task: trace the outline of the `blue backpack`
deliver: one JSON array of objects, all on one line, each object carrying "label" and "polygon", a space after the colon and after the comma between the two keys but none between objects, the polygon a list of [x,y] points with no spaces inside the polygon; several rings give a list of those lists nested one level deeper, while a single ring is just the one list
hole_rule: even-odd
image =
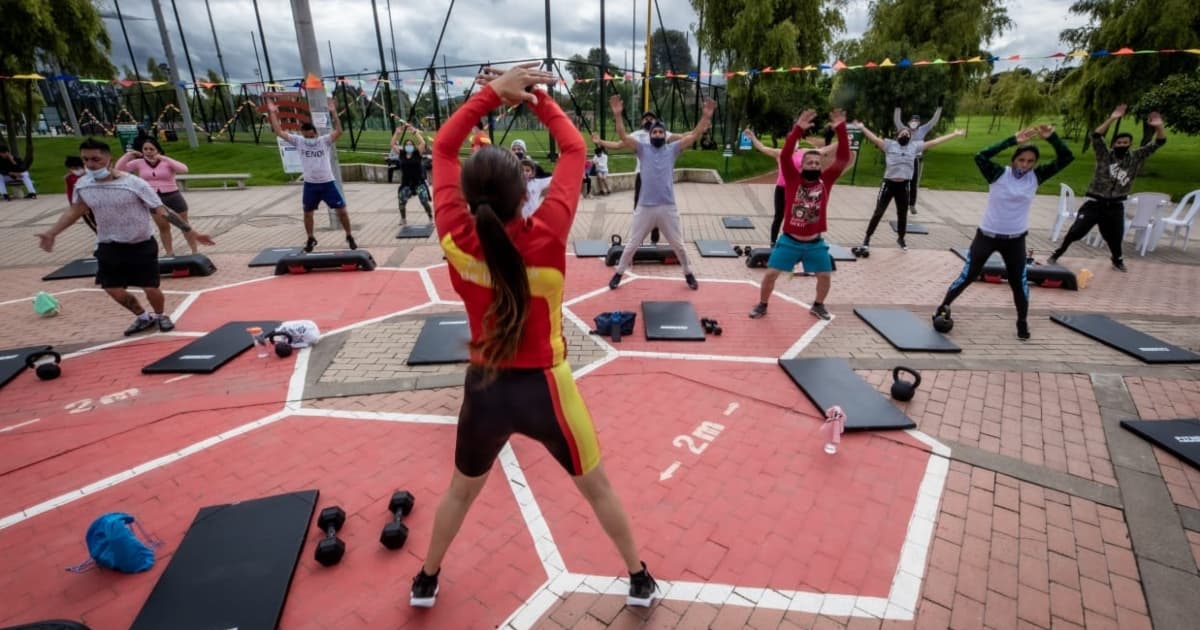
[{"label": "blue backpack", "polygon": [[[86,533],[86,541],[92,562],[102,567],[126,573],[137,573],[147,571],[154,565],[155,557],[154,547],[161,545],[161,541],[146,534],[130,513],[111,512],[101,516],[91,523]],[[150,547],[136,537],[130,525],[136,526],[150,544]],[[91,562],[71,569],[79,572],[86,570]]]},{"label": "blue backpack", "polygon": [[616,311],[612,312],[604,312],[594,317],[596,329],[590,332],[602,336],[608,335],[615,342],[619,342],[622,336],[633,334],[636,320],[636,313],[629,311]]}]

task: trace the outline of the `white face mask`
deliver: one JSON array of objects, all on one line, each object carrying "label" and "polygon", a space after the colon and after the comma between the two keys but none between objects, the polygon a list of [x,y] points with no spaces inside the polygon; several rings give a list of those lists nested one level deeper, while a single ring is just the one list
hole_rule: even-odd
[{"label": "white face mask", "polygon": [[109,169],[106,167],[99,169],[87,169],[88,174],[92,175],[93,179],[104,179],[108,177],[110,173]]},{"label": "white face mask", "polygon": [[909,128],[914,130],[918,128],[920,126],[919,122],[915,121],[910,121],[909,125],[908,123]]}]

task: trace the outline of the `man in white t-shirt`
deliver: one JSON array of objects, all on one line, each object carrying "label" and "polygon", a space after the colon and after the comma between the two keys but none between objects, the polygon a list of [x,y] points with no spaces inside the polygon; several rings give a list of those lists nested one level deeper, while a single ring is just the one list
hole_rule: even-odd
[{"label": "man in white t-shirt", "polygon": [[[71,206],[54,226],[38,236],[41,248],[48,252],[52,251],[57,236],[89,211],[94,215],[97,245],[95,255],[97,262],[95,281],[113,300],[136,315],[135,322],[123,333],[127,336],[144,331],[156,325],[161,332],[171,331],[175,326],[164,312],[165,298],[159,287],[158,244],[154,237],[157,229],[151,217],[155,214],[163,217],[186,234],[193,233],[192,227],[176,213],[163,205],[156,192],[142,178],[111,168],[111,149],[106,143],[88,137],[80,146],[80,155],[88,172],[75,184]],[[147,313],[136,298],[126,290],[131,286],[142,288],[154,312]],[[196,242],[208,245],[216,244],[208,235],[194,232]]]},{"label": "man in white t-shirt", "polygon": [[[645,111],[642,116],[642,127],[628,134],[640,144],[649,144],[651,139],[650,129],[661,122],[653,111]],[[634,210],[638,207],[642,187],[641,168],[641,161],[639,157],[635,162]],[[594,145],[603,147],[608,150],[619,149],[626,146],[621,142],[601,140],[597,134],[593,134],[593,141]],[[676,134],[666,131],[666,141],[670,143],[677,142],[687,134]],[[650,235],[651,244],[656,245],[660,240],[660,230],[656,227],[651,230]]]},{"label": "man in white t-shirt", "polygon": [[340,118],[337,114],[335,101],[331,97],[328,102],[329,114],[334,119],[334,130],[328,135],[319,135],[314,125],[308,122],[301,125],[301,134],[289,133],[282,129],[278,119],[278,105],[273,102],[268,102],[269,118],[273,133],[285,142],[297,148],[301,161],[304,184],[302,200],[304,216],[304,225],[308,237],[303,251],[311,252],[318,242],[314,235],[314,223],[313,214],[322,201],[335,211],[345,232],[347,243],[350,249],[357,249],[344,199],[333,174],[330,155],[336,148],[336,142],[343,133]]}]

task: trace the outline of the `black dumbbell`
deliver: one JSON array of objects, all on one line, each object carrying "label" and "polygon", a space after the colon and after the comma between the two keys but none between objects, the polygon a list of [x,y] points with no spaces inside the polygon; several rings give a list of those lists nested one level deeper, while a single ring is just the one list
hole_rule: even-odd
[{"label": "black dumbbell", "polygon": [[701,324],[706,333],[712,334],[720,336],[723,332],[717,320],[708,318],[701,318]]},{"label": "black dumbbell", "polygon": [[739,257],[743,255],[743,248],[740,246],[735,246],[734,245],[733,250],[738,257],[739,255]]},{"label": "black dumbbell", "polygon": [[408,534],[408,528],[403,522],[403,518],[411,512],[415,501],[414,495],[407,491],[397,491],[391,496],[388,509],[393,515],[393,522],[387,524],[381,532],[380,541],[383,546],[392,550],[399,549],[405,544]]},{"label": "black dumbbell", "polygon": [[345,551],[345,543],[335,536],[345,522],[346,514],[342,508],[336,506],[323,509],[320,513],[317,524],[319,529],[326,535],[318,544],[315,553],[315,558],[322,566],[332,566],[341,561]]}]

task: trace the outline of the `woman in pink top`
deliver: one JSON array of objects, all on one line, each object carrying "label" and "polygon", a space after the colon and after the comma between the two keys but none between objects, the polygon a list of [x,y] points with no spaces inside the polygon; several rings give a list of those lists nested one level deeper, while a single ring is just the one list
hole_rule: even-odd
[{"label": "woman in pink top", "polygon": [[[158,194],[163,204],[178,214],[187,223],[188,207],[185,199],[177,185],[175,175],[189,172],[185,164],[167,157],[158,141],[150,136],[141,140],[137,145],[142,151],[130,150],[117,161],[116,168],[137,175],[148,183]],[[169,257],[174,256],[170,223],[154,214],[154,219],[158,228],[165,253]],[[186,232],[184,236],[193,254],[198,253],[198,245],[192,233]]]},{"label": "woman in pink top", "polygon": [[[767,147],[762,144],[750,128],[746,128],[743,133],[751,142],[754,148],[760,152],[773,158],[777,161],[777,179],[774,194],[774,215],[770,232],[770,246],[774,246],[781,229],[785,208],[785,182],[782,165],[778,163],[783,150]],[[795,152],[792,159],[796,170],[802,170],[804,151]],[[818,149],[822,153],[823,160],[836,149],[836,142],[834,144]]]}]

